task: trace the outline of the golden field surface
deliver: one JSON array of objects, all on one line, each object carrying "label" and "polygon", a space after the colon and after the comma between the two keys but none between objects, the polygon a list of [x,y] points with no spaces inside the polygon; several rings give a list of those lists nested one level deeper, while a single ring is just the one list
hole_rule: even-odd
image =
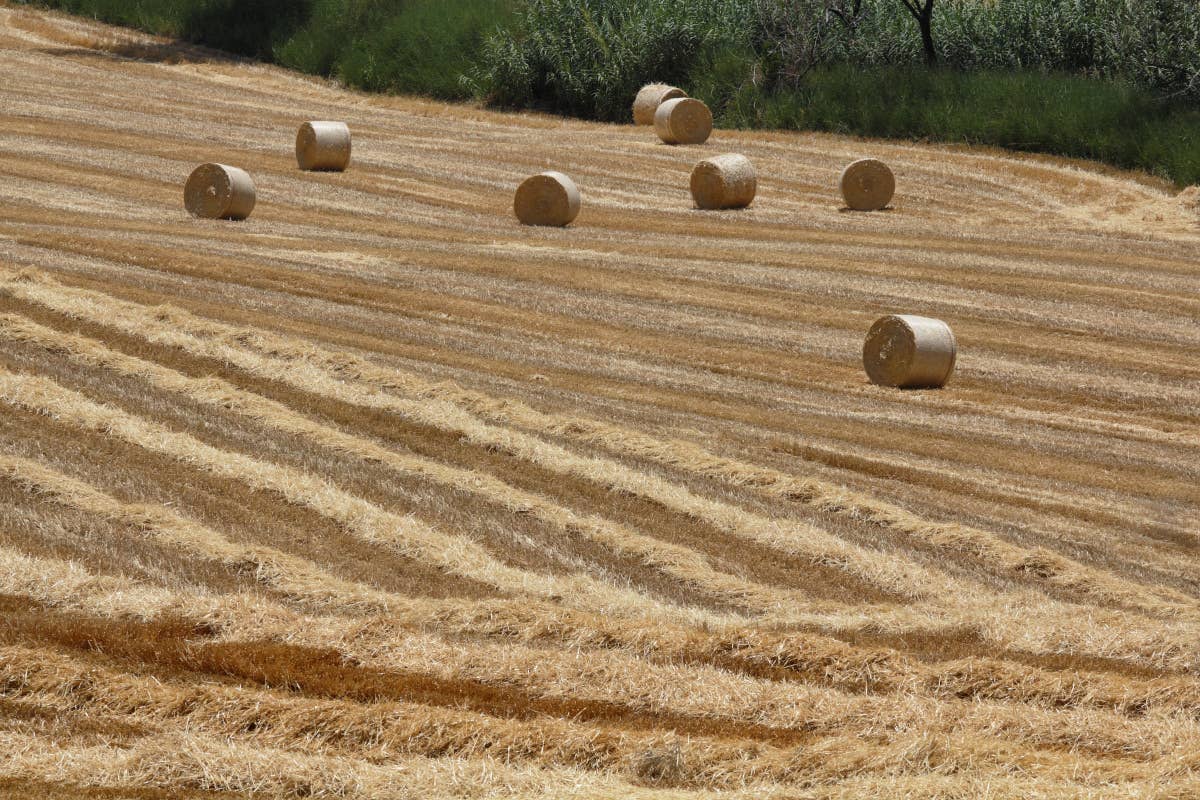
[{"label": "golden field surface", "polygon": [[[1126,175],[1046,158],[802,134],[718,132],[701,148],[665,147],[648,130],[349,93],[287,72],[56,15],[3,5],[0,9],[0,777],[0,798],[452,797],[639,798],[1190,798],[1200,793],[1200,198]],[[893,311],[944,318],[960,339],[959,370],[945,390],[904,392],[869,385],[859,357],[871,321]],[[259,206],[245,223],[191,220],[181,205],[185,177],[208,160],[242,166],[256,178]],[[744,152],[759,170],[759,198],[744,212],[693,211],[687,175],[700,157]],[[571,174],[584,192],[583,213],[569,229],[522,228],[511,214],[512,192],[523,177],[550,167]],[[354,164],[346,174],[299,173],[291,149],[297,125],[308,119],[345,119],[355,134]],[[841,166],[862,154],[890,162],[900,189],[889,212],[842,213],[834,191]]]}]

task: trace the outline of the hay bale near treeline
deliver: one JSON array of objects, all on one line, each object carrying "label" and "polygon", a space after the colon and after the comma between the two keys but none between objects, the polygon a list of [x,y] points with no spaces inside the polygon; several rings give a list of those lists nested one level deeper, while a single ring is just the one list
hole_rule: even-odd
[{"label": "hay bale near treeline", "polygon": [[703,144],[712,133],[713,121],[711,110],[702,102],[692,98],[678,98],[665,101],[659,105],[655,113],[654,124],[657,133],[661,140],[667,144],[686,145]]},{"label": "hay bale near treeline", "polygon": [[843,170],[840,181],[840,189],[845,202],[850,209],[862,211],[872,211],[884,209],[892,200],[895,190],[895,178],[889,167],[884,163],[876,159],[867,158],[854,161]]},{"label": "hay bale near treeline", "polygon": [[643,86],[636,96],[633,106],[634,124],[639,125],[653,125],[655,120],[655,114],[659,106],[666,100],[686,98],[687,94],[679,88],[659,83],[654,83]]},{"label": "hay bale near treeline", "polygon": [[691,174],[690,185],[692,195],[697,207],[703,209],[724,209],[743,208],[749,206],[755,198],[757,186],[756,173],[752,163],[746,156],[739,154],[723,154],[702,160],[696,164]]},{"label": "hay bale near treeline", "polygon": [[561,172],[548,171],[527,178],[517,189],[514,201],[514,211],[521,223],[528,225],[561,227],[570,224],[577,216],[581,207],[581,194],[573,180]]},{"label": "hay bale near treeline", "polygon": [[300,169],[307,171],[343,171],[348,167],[351,157],[351,134],[347,123],[335,121],[310,121],[301,125],[296,138],[296,157]]},{"label": "hay bale near treeline", "polygon": [[193,170],[185,185],[184,194],[185,209],[195,217],[210,219],[244,220],[251,214],[256,202],[255,186],[249,174],[240,168],[210,162]]},{"label": "hay bale near treeline", "polygon": [[864,367],[871,382],[878,385],[901,388],[940,388],[946,384],[954,370],[957,353],[957,340],[948,324],[938,319],[912,315],[889,315],[877,320],[869,330],[863,348]]}]

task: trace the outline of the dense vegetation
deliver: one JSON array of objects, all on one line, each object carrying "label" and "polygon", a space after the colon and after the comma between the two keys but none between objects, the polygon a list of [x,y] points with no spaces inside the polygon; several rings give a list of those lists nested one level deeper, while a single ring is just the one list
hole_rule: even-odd
[{"label": "dense vegetation", "polygon": [[373,91],[421,93],[444,99],[466,99],[469,95],[460,78],[472,68],[486,38],[512,19],[518,0],[247,0],[43,0],[40,4],[203,44],[242,55],[263,59],[313,74],[336,77],[353,87]]},{"label": "dense vegetation", "polygon": [[1187,0],[938,0],[931,23],[937,67],[931,68],[918,26],[899,0],[455,0],[49,0],[48,4],[266,59],[370,90],[419,92],[451,100],[476,96],[500,107],[530,108],[605,120],[624,120],[636,88],[650,79],[672,81],[709,101],[723,126],[802,128],[980,143],[1099,159],[1121,166],[1142,168],[1182,184],[1200,182],[1200,3]]}]

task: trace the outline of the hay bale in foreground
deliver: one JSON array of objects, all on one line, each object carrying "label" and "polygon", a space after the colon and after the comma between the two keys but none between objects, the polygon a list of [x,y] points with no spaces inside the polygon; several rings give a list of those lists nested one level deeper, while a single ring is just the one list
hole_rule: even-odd
[{"label": "hay bale in foreground", "polygon": [[940,388],[948,381],[955,367],[957,348],[955,336],[949,326],[941,320],[913,315],[889,315],[876,321],[869,330],[863,348],[864,367],[871,382],[878,385],[902,388]]},{"label": "hay bale in foreground", "polygon": [[548,171],[527,178],[517,189],[514,201],[514,213],[523,224],[530,225],[563,227],[571,223],[578,215],[581,205],[581,196],[576,184],[565,174],[554,171]]},{"label": "hay bale in foreground", "polygon": [[869,158],[855,161],[846,167],[841,175],[840,184],[841,192],[847,206],[853,210],[866,211],[882,210],[891,202],[895,189],[894,175],[888,166],[881,161]]},{"label": "hay bale in foreground", "polygon": [[349,128],[345,123],[333,121],[312,121],[302,124],[297,134],[295,149],[299,169],[307,171],[343,171],[348,167],[351,157],[351,136]]},{"label": "hay bale in foreground", "polygon": [[207,163],[193,170],[185,185],[184,196],[185,207],[192,216],[209,219],[245,220],[251,213],[256,204],[256,193],[254,183],[247,172],[239,168],[215,163]]},{"label": "hay bale in foreground", "polygon": [[688,95],[679,88],[659,83],[645,85],[637,94],[633,106],[633,116],[635,125],[653,125],[658,107],[667,100],[684,98]]},{"label": "hay bale in foreground", "polygon": [[703,102],[690,98],[678,98],[666,101],[659,105],[655,113],[654,124],[657,133],[661,140],[668,144],[703,144],[712,133],[713,123],[711,112]]},{"label": "hay bale in foreground", "polygon": [[705,209],[722,209],[743,208],[750,205],[755,198],[757,185],[755,169],[748,158],[740,154],[724,154],[702,160],[696,164],[691,174],[690,183],[691,193],[698,208]]}]

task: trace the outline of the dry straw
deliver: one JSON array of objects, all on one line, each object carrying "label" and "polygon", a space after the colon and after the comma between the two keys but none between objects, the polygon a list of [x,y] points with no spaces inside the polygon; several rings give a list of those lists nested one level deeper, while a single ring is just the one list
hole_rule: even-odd
[{"label": "dry straw", "polygon": [[308,171],[343,171],[349,166],[351,155],[351,136],[349,128],[345,123],[333,121],[311,121],[303,124],[298,131],[296,141],[296,157],[300,169]]},{"label": "dry straw", "polygon": [[658,108],[663,102],[674,99],[686,98],[687,94],[679,88],[659,83],[645,85],[638,93],[633,104],[633,117],[636,125],[653,125],[655,120],[655,114]]},{"label": "dry straw", "polygon": [[894,175],[888,166],[881,161],[874,159],[860,159],[847,166],[842,173],[840,181],[841,192],[846,204],[850,209],[862,211],[872,211],[884,209],[891,201],[895,190]]},{"label": "dry straw", "polygon": [[693,169],[690,181],[691,193],[698,208],[705,209],[743,208],[751,204],[755,197],[757,185],[755,169],[748,158],[740,154],[723,154],[699,161]]},{"label": "dry straw", "polygon": [[957,348],[955,336],[949,326],[941,320],[913,315],[889,315],[876,321],[868,332],[863,349],[864,367],[872,383],[899,388],[938,388],[946,383],[954,370]]},{"label": "dry straw", "polygon": [[249,174],[241,169],[221,164],[210,163],[202,165],[193,171],[186,182],[184,193],[185,207],[191,215],[202,218],[242,220],[247,218],[255,207],[256,197],[255,186]]},{"label": "dry straw", "polygon": [[518,218],[523,224],[530,225],[563,227],[571,223],[578,215],[581,205],[581,198],[578,186],[567,176],[559,172],[548,171],[527,178],[518,188],[514,200],[514,210]]},{"label": "dry straw", "polygon": [[703,144],[712,133],[713,121],[711,112],[703,102],[690,98],[679,98],[666,101],[660,104],[655,112],[654,123],[656,131],[661,140],[668,144]]}]

